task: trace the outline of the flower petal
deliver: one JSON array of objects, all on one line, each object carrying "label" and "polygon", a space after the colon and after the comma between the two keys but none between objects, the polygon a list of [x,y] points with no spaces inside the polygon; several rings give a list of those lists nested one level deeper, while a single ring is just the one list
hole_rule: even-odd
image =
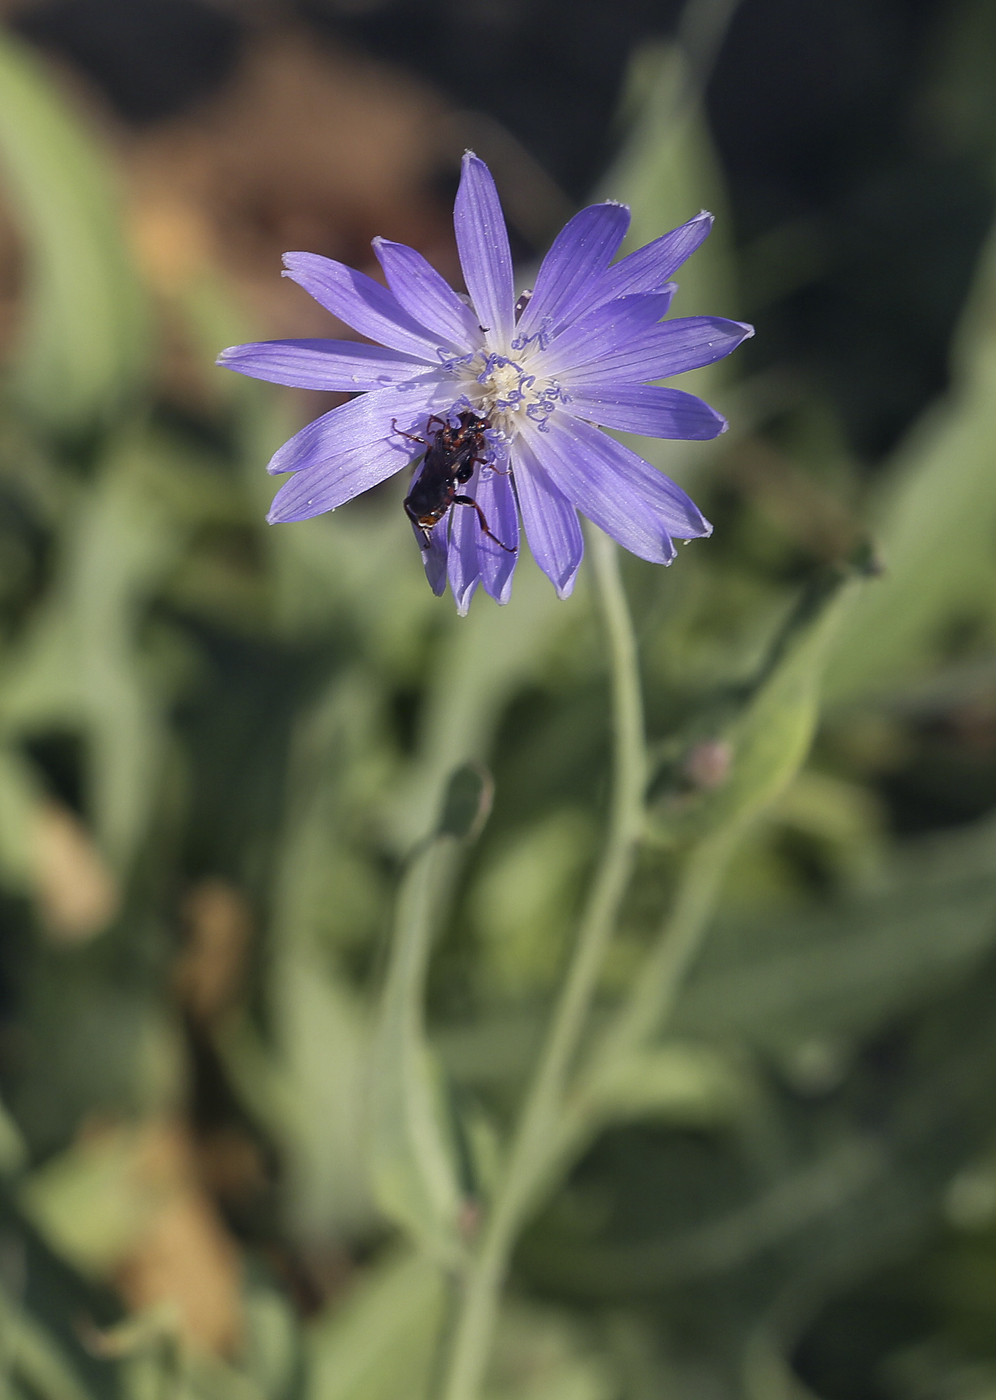
[{"label": "flower petal", "polygon": [[553,242],[538,271],[532,296],[522,313],[515,332],[518,341],[543,330],[555,330],[568,316],[572,305],[595,278],[607,268],[629,226],[630,212],[627,206],[614,202],[606,202],[583,209],[568,222]]},{"label": "flower petal", "polygon": [[710,440],[727,430],[727,420],[697,396],[676,389],[642,385],[612,385],[571,393],[565,411],[577,417],[611,428],[659,438],[690,440]]},{"label": "flower petal", "polygon": [[481,347],[483,336],[474,313],[424,257],[413,248],[378,237],[373,239],[373,246],[390,288],[400,305],[420,323],[445,340],[467,353]]},{"label": "flower petal", "polygon": [[479,524],[475,513],[468,507],[452,507],[449,513],[450,527],[448,554],[448,577],[459,616],[467,615],[472,596],[480,581],[480,569],[478,548]]},{"label": "flower petal", "polygon": [[521,435],[516,439],[513,449],[513,467],[516,492],[530,549],[538,565],[554,585],[559,597],[563,599],[571,595],[583,555],[584,540],[575,508],[554,484],[537,459],[528,442]]},{"label": "flower petal", "polygon": [[[284,254],[285,276],[290,277],[330,312],[363,335],[393,349],[412,354],[433,364],[439,363],[439,338],[419,323],[404,310],[390,291],[364,274],[334,260],[306,252],[292,252]],[[450,344],[449,350],[459,348]]]},{"label": "flower petal", "polygon": [[396,441],[381,439],[367,444],[360,454],[309,467],[296,473],[282,485],[274,498],[267,519],[270,525],[303,520],[333,510],[384,480],[408,464],[411,453]]},{"label": "flower petal", "polygon": [[669,308],[670,296],[665,294],[620,298],[598,307],[560,332],[544,350],[530,362],[530,368],[543,377],[563,377],[576,366],[601,361],[607,357],[617,355],[647,334],[660,329],[658,324]]},{"label": "flower petal", "polygon": [[330,463],[340,458],[360,456],[368,444],[379,439],[390,439],[400,445],[411,459],[417,446],[394,434],[391,421],[396,419],[400,430],[410,432],[438,408],[452,406],[454,386],[450,380],[428,375],[400,385],[367,393],[341,405],[309,423],[277,450],[266,469],[272,474],[280,474]]},{"label": "flower petal", "polygon": [[631,552],[652,562],[670,563],[676,553],[670,537],[692,538],[710,534],[711,529],[689,497],[672,481],[622,445],[590,425],[559,412],[548,418],[545,432],[527,429],[529,444],[555,484],[579,510]]},{"label": "flower petal", "polygon": [[507,232],[496,188],[490,172],[481,160],[468,150],[463,157],[462,175],[454,207],[454,225],[459,256],[466,284],[489,346],[496,350],[505,351],[514,332],[514,293],[511,255]]},{"label": "flower petal", "polygon": [[374,390],[407,380],[426,372],[425,361],[377,346],[342,340],[300,339],[251,343],[231,347],[221,352],[216,361],[219,365],[257,379],[300,388],[339,391],[359,391]]},{"label": "flower petal", "polygon": [[713,216],[704,210],[693,219],[628,255],[612,266],[580,292],[575,302],[566,311],[573,318],[579,317],[597,305],[618,297],[659,291],[671,278],[676,270],[701,244],[712,228]]},{"label": "flower petal", "polygon": [[[486,592],[501,605],[510,599],[514,571],[518,559],[519,537],[518,509],[512,488],[506,452],[496,458],[493,469],[481,468],[474,489],[468,488],[468,494],[476,498],[489,528],[505,548],[484,534],[478,521],[478,555],[482,581]],[[455,508],[476,515],[470,507]]]},{"label": "flower petal", "polygon": [[[662,379],[716,362],[754,334],[752,326],[718,317],[694,317],[675,319],[646,327],[613,350],[605,350],[600,354],[591,354],[583,344],[574,349],[574,363],[557,371],[558,377],[569,394],[587,387],[596,388],[621,381],[630,383]],[[572,332],[568,331],[556,340],[550,350],[551,356]],[[619,304],[610,302],[604,310]],[[625,298],[634,301],[644,298]]]}]

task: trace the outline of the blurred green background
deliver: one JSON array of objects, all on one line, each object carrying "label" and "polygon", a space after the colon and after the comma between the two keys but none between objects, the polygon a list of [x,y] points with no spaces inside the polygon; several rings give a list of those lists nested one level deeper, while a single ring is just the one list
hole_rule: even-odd
[{"label": "blurred green background", "polygon": [[[459,285],[449,215],[461,151],[474,146],[498,179],[524,285],[561,221],[592,196],[630,202],[635,246],[709,207],[717,230],[682,273],[677,312],[736,315],[759,330],[738,357],[681,381],[725,411],[732,428],[713,444],[634,443],[688,488],[717,528],[665,571],[627,557],[623,569],[638,632],[653,766],[651,826],[599,993],[608,1008],[628,984],[668,902],[690,840],[721,810],[733,734],[751,735],[751,809],[667,1038],[605,1104],[603,1129],[521,1239],[489,1383],[488,1400],[983,1400],[996,1396],[996,241],[996,5],[990,0],[583,0],[303,0],[297,4],[168,0],[6,0],[0,52],[0,1386],[1,1400],[430,1400],[446,1301],[437,1271],[376,1208],[367,1117],[375,1013],[402,859],[433,824],[449,774],[468,758],[485,762],[496,779],[493,816],[464,862],[431,966],[428,1020],[469,1204],[486,1196],[541,1033],[604,821],[610,747],[604,645],[586,576],[565,604],[525,558],[506,609],[478,596],[466,620],[426,588],[396,480],[327,519],[269,529],[267,456],[334,396],[273,389],[212,368],[217,350],[242,339],[343,333],[278,271],[281,251],[305,247],[371,271],[373,234],[413,243]],[[862,558],[870,576],[828,642],[819,611],[840,575]]]}]

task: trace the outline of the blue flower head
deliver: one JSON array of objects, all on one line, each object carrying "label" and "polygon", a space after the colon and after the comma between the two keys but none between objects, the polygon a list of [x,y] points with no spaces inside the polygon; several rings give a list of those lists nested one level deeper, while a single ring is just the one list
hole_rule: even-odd
[{"label": "blue flower head", "polygon": [[415,461],[423,472],[427,449],[458,434],[461,421],[488,424],[448,497],[459,496],[428,529],[415,525],[428,579],[437,595],[449,584],[462,615],[479,583],[499,603],[508,601],[518,554],[520,515],[533,556],[563,598],[571,593],[584,550],[578,511],[635,555],[665,565],[676,556],[673,541],[709,535],[711,528],[684,490],[599,428],[606,427],[659,438],[711,439],[726,429],[724,418],[694,395],[652,383],[718,361],[754,332],[750,326],[716,317],[663,319],[675,290],[671,275],[707,236],[713,219],[705,213],[616,262],[612,262],[629,226],[629,210],[610,201],[584,208],[562,229],[539,269],[532,294],[516,301],[509,243],[495,184],[485,164],[468,151],[455,204],[455,237],[470,301],[460,297],[416,250],[379,238],[373,241],[387,287],[336,261],[306,252],[287,253],[285,272],[331,313],[377,344],[330,340],[290,340],[240,345],[223,351],[218,363],[257,378],[297,387],[353,392],[359,395],[306,426],[275,453],[268,471],[294,474],[278,490],[268,517],[271,523],[297,521],[335,509]]}]

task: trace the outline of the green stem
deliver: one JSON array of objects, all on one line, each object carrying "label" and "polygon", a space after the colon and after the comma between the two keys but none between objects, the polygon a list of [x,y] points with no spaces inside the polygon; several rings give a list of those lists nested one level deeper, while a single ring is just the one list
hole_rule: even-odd
[{"label": "green stem", "polygon": [[604,1082],[610,1080],[618,1063],[665,1029],[687,974],[702,945],[730,857],[742,832],[741,822],[733,822],[701,841],[689,854],[674,901],[653,946],[633,980],[631,993],[592,1047],[561,1117],[555,1159],[566,1160],[573,1156],[598,1120]]},{"label": "green stem", "polygon": [[614,748],[613,794],[606,841],[580,924],[574,951],[511,1147],[507,1171],[482,1235],[481,1246],[467,1274],[442,1400],[477,1400],[487,1367],[503,1284],[516,1236],[556,1160],[557,1126],[566,1078],[585,1027],[605,955],[629,880],[643,823],[643,796],[646,768],[642,704],[635,640],[613,542],[599,532],[591,531],[589,545],[611,656]]},{"label": "green stem", "polygon": [[656,942],[634,982],[630,996],[608,1029],[600,1050],[601,1055],[617,1055],[631,1051],[662,1030],[670,1019],[683,982],[702,945],[730,857],[740,835],[740,824],[735,822],[701,841],[689,854],[671,911],[665,920]]}]

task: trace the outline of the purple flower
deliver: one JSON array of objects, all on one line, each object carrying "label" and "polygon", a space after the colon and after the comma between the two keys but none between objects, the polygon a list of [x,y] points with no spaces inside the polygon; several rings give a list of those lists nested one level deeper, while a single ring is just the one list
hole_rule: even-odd
[{"label": "purple flower", "polygon": [[726,429],[725,419],[695,395],[651,383],[716,361],[753,333],[751,326],[715,317],[663,319],[675,288],[669,277],[707,236],[713,219],[706,212],[613,264],[629,223],[629,209],[612,201],[590,206],[573,217],[554,241],[537,274],[535,288],[516,303],[508,238],[494,182],[484,162],[467,152],[454,211],[456,241],[470,300],[460,297],[417,251],[380,238],[373,241],[388,287],[336,261],[302,251],[285,255],[286,272],[328,310],[378,345],[334,340],[293,340],[248,344],[224,350],[218,363],[259,379],[305,388],[356,392],[360,395],[309,424],[279,449],[267,469],[295,475],[278,490],[268,517],[271,523],[297,521],[337,508],[422,456],[413,436],[431,444],[444,421],[456,427],[461,413],[487,419],[486,446],[469,479],[451,488],[480,508],[453,503],[431,529],[416,528],[430,585],[440,595],[448,583],[463,615],[479,582],[500,604],[508,601],[519,545],[519,516],[536,561],[563,598],[572,590],[584,549],[578,511],[644,560],[667,564],[676,556],[673,541],[708,535],[712,530],[684,490],[601,430],[600,426],[661,438],[711,439]]}]

